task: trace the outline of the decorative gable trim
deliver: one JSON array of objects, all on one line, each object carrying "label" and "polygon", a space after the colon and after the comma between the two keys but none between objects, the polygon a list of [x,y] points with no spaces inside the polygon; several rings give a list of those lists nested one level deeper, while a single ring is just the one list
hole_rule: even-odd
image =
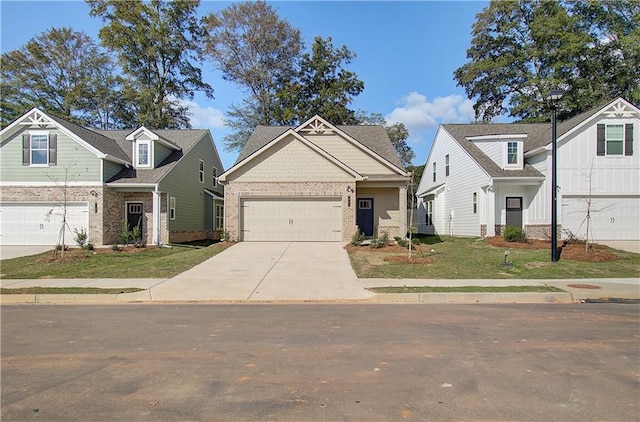
[{"label": "decorative gable trim", "polygon": [[303,136],[292,129],[289,129],[253,153],[242,161],[238,163],[219,176],[218,180],[222,183],[225,183],[230,175],[239,169],[259,158],[264,153],[273,147],[281,141],[291,135],[296,139],[319,154],[320,155],[354,177],[356,181],[360,181],[364,180],[363,176],[328,153],[313,143],[308,140]]},{"label": "decorative gable trim", "polygon": [[[640,110],[632,104],[620,97],[610,102],[600,109],[596,111],[590,116],[558,137],[557,141],[560,142],[567,138],[571,138],[575,132],[585,126],[593,123],[593,120],[599,116],[612,119],[621,118],[640,118]],[[548,144],[546,148],[550,149],[550,144]]]},{"label": "decorative gable trim", "polygon": [[402,169],[393,164],[370,149],[357,140],[324,119],[319,115],[315,115],[294,129],[295,132],[305,135],[314,135],[318,134],[322,135],[335,133],[375,160],[394,171],[403,176],[409,176],[409,174]]},{"label": "decorative gable trim", "polygon": [[0,139],[4,140],[8,136],[22,126],[31,126],[36,125],[45,130],[45,128],[58,130],[63,133],[94,154],[99,158],[108,158],[113,159],[97,149],[88,143],[71,131],[54,120],[48,115],[37,108],[34,108],[23,115],[6,127],[0,132]]}]

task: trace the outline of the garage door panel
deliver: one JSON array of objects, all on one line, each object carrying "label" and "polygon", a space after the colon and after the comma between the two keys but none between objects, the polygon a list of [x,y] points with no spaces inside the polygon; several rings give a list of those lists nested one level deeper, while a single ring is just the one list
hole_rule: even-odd
[{"label": "garage door panel", "polygon": [[592,197],[589,202],[587,197],[562,198],[562,228],[569,231],[580,238],[585,238],[587,226],[586,217],[589,209],[589,224],[590,240],[640,240],[640,224],[639,220],[640,206],[640,198],[606,198]]},{"label": "garage door panel", "polygon": [[276,198],[278,199],[244,199],[242,203],[242,240],[249,241],[342,241],[342,211],[340,199],[334,198],[322,198],[300,199]]},{"label": "garage door panel", "polygon": [[[60,237],[64,212],[63,208],[54,203],[31,203],[9,204],[0,204],[0,245],[57,245],[60,241]],[[67,227],[65,233],[65,244],[73,244],[74,229],[80,230],[82,228],[88,231],[88,207],[86,203],[67,204]]]}]

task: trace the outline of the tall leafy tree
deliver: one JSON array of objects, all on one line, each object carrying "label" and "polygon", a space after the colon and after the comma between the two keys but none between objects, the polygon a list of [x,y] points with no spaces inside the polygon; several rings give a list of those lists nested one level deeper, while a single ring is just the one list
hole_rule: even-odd
[{"label": "tall leafy tree", "polygon": [[195,11],[200,2],[196,0],[177,0],[173,1],[157,0],[146,1],[138,0],[121,1],[117,0],[87,0],[92,16],[101,17],[106,24],[101,28],[99,35],[104,45],[117,53],[126,81],[123,95],[134,108],[134,112],[138,123],[153,128],[190,128],[188,108],[179,101],[185,99],[193,99],[195,92],[200,91],[208,96],[213,97],[213,88],[202,80],[202,73],[199,67],[199,59],[202,48],[201,42],[204,36],[204,31]]},{"label": "tall leafy tree", "polygon": [[412,162],[415,157],[415,154],[411,147],[406,142],[409,136],[409,132],[405,125],[399,122],[389,125],[385,118],[379,113],[368,113],[364,111],[357,111],[356,116],[357,124],[382,125],[384,126],[394,148],[404,167],[408,169],[412,166]]},{"label": "tall leafy tree", "polygon": [[[590,6],[581,7],[578,3],[555,0],[509,1],[494,1],[478,15],[472,30],[472,43],[466,54],[469,61],[454,72],[455,79],[475,101],[476,118],[487,121],[508,111],[510,115],[524,121],[548,120],[548,108],[545,99],[549,91],[559,87],[565,91],[558,117],[564,118],[592,107],[619,94],[619,87],[631,85],[626,67],[627,56],[636,56],[637,44],[629,43],[607,46],[613,27],[596,23],[594,10],[606,9],[610,16],[628,16],[625,29],[635,34],[638,27],[638,2],[616,2],[616,7]],[[624,65],[611,67],[607,64],[623,61]],[[633,95],[633,90],[623,89],[628,93]]]},{"label": "tall leafy tree", "polygon": [[237,84],[248,92],[249,96],[241,105],[233,105],[228,123],[235,132],[225,139],[226,148],[233,150],[241,148],[247,132],[257,125],[269,125],[277,123],[272,114],[274,102],[282,84],[291,80],[295,73],[297,59],[303,47],[299,30],[294,28],[286,21],[279,18],[275,9],[264,1],[234,3],[216,14],[212,13],[205,17],[203,21],[206,32],[205,55],[214,61],[222,72],[223,78]]},{"label": "tall leafy tree", "polygon": [[316,114],[320,115],[332,124],[357,124],[356,112],[348,107],[352,100],[364,90],[364,84],[355,73],[344,68],[348,64],[357,56],[345,46],[334,48],[331,37],[326,38],[316,37],[309,53],[302,54],[299,64],[299,70],[294,80],[278,93],[278,120],[284,123],[294,124],[302,122]]},{"label": "tall leafy tree", "polygon": [[19,49],[3,53],[1,58],[0,83],[1,93],[0,106],[2,125],[7,124],[33,107],[40,107],[46,111],[81,124],[104,128],[111,126],[118,126],[126,123],[126,115],[114,112],[108,120],[100,117],[117,107],[118,99],[114,93],[120,89],[119,81],[111,75],[114,71],[114,65],[109,56],[85,33],[65,27],[51,29],[36,36]]}]

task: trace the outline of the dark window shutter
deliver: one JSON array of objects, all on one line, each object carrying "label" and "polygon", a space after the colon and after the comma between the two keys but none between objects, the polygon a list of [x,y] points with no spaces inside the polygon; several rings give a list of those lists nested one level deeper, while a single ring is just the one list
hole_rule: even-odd
[{"label": "dark window shutter", "polygon": [[55,134],[50,134],[49,137],[49,165],[57,165],[57,135]]},{"label": "dark window shutter", "polygon": [[22,137],[22,148],[23,150],[22,165],[26,166],[30,165],[30,135],[28,134],[23,134]]},{"label": "dark window shutter", "polygon": [[632,156],[633,154],[633,124],[626,124],[625,127],[625,155],[628,156]]},{"label": "dark window shutter", "polygon": [[600,156],[604,156],[605,154],[605,125],[603,124],[598,124],[597,127],[597,155]]}]

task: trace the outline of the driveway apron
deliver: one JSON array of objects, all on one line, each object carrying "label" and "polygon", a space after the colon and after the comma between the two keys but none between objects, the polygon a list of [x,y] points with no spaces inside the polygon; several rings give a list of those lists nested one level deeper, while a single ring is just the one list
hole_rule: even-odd
[{"label": "driveway apron", "polygon": [[154,301],[176,300],[187,301],[223,301],[334,300],[353,300],[371,298],[373,294],[365,290],[353,271],[343,244],[336,242],[241,242],[231,247],[187,271],[154,287],[147,292],[140,292],[131,295],[140,295],[140,299],[150,299]]}]

